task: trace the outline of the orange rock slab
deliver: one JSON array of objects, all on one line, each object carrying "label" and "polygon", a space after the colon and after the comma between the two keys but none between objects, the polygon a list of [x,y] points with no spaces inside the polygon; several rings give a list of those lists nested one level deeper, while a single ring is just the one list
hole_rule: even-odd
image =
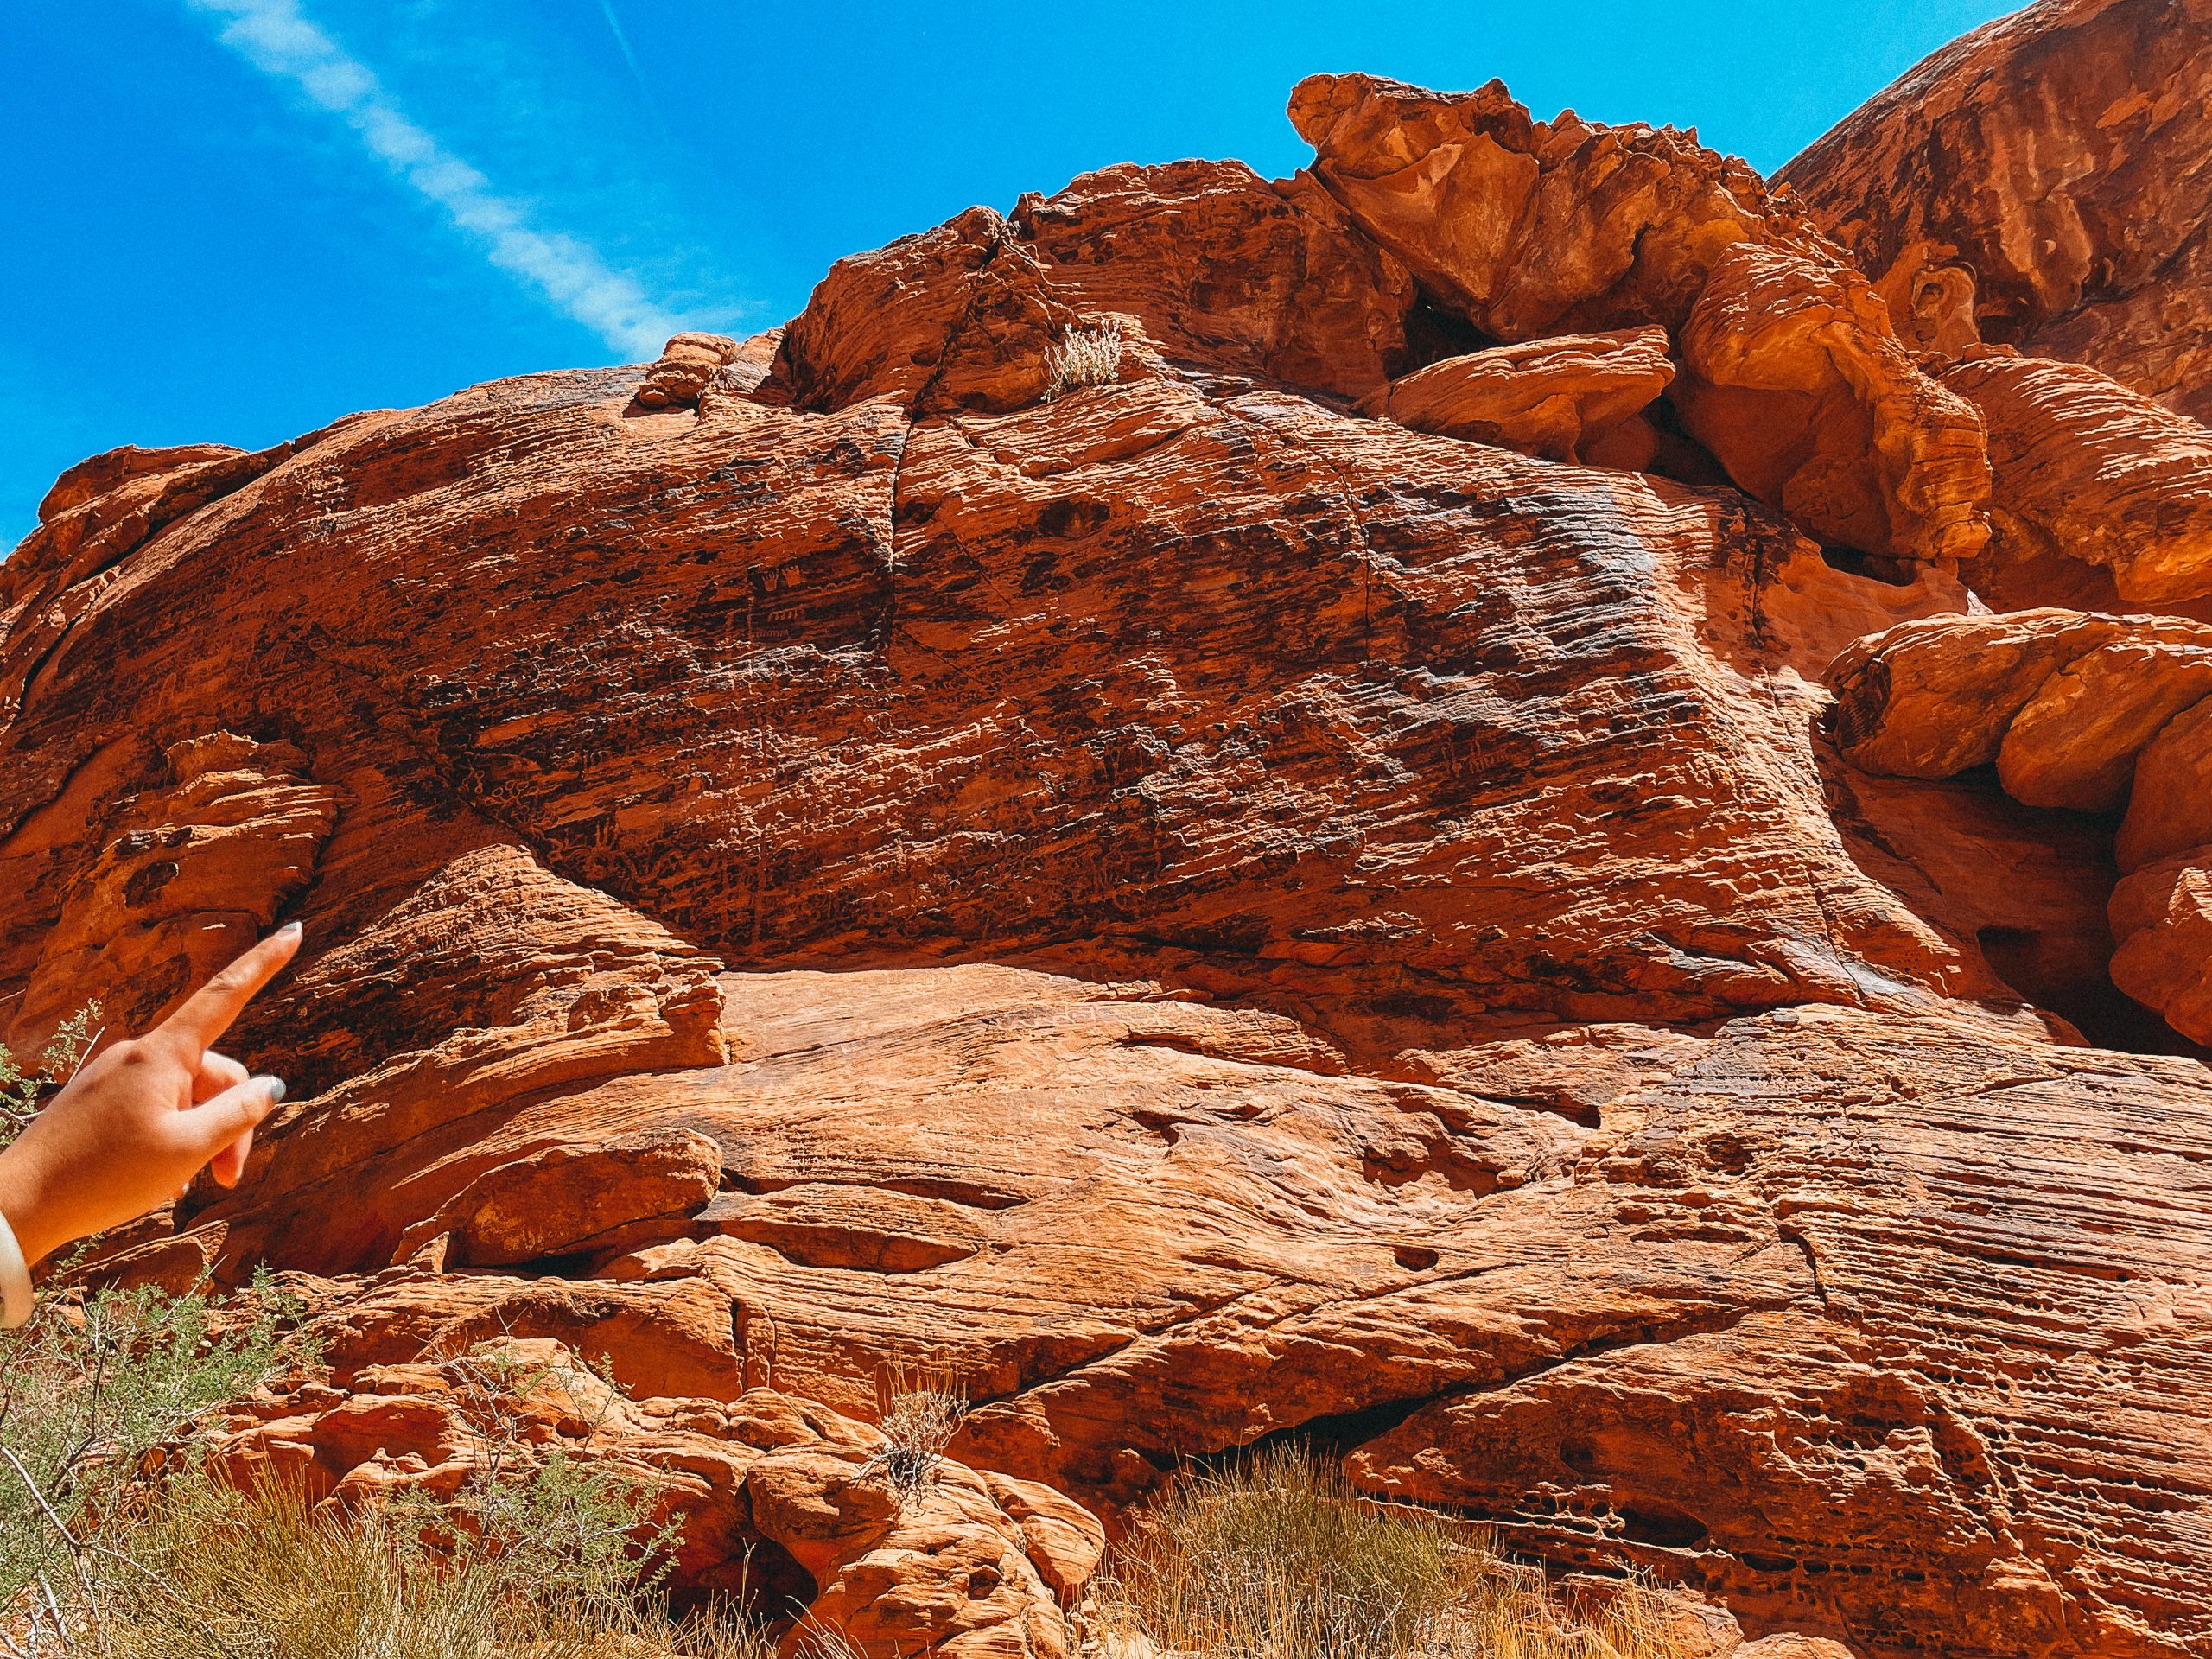
[{"label": "orange rock slab", "polygon": [[1992,545],[1965,573],[1975,589],[2002,609],[2092,601],[2082,607],[2169,612],[2212,603],[2212,429],[2173,414],[2091,367],[1984,350],[1941,368],[1939,378],[1978,409],[1986,429],[1993,479]]},{"label": "orange rock slab", "polygon": [[1496,80],[1471,93],[1440,93],[1363,74],[1319,75],[1300,81],[1289,103],[1291,122],[1316,151],[1313,172],[1366,233],[1403,261],[1425,287],[1486,334],[1509,341],[1644,324],[1679,327],[1720,256],[1741,240],[1789,247],[1819,257],[1823,244],[1806,219],[1774,199],[1746,163],[1701,147],[1694,135],[1637,124],[1609,128],[1565,112],[1555,123],[1539,122]]},{"label": "orange rock slab", "polygon": [[1631,470],[1649,467],[1656,449],[1655,433],[1641,416],[1675,376],[1664,329],[1650,327],[1604,334],[1557,337],[1443,359],[1389,383],[1357,405],[1360,412],[1388,418],[1415,430],[1491,443],[1554,461],[1589,460]]}]

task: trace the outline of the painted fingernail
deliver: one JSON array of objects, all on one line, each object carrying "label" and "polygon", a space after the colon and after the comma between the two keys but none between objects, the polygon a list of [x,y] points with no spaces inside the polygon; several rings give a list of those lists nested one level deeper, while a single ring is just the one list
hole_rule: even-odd
[{"label": "painted fingernail", "polygon": [[281,1077],[266,1076],[255,1079],[265,1088],[271,1106],[281,1102],[286,1096],[286,1084]]},{"label": "painted fingernail", "polygon": [[300,937],[303,931],[302,925],[297,921],[291,921],[285,924],[276,931],[278,936]]}]

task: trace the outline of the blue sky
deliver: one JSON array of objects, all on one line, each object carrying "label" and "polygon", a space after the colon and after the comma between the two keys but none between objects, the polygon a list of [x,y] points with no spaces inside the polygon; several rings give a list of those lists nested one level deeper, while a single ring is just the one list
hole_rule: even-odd
[{"label": "blue sky", "polygon": [[1761,0],[1584,0],[1577,4],[1206,3],[761,3],[699,0],[8,0],[0,11],[0,200],[15,230],[0,284],[0,549],[29,530],[38,498],[62,467],[117,443],[273,442],[359,408],[414,404],[503,374],[646,358],[679,325],[749,333],[792,315],[835,257],[1116,161],[1232,156],[1281,176],[1308,156],[1282,114],[1288,89],[1307,72],[1360,68],[1446,88],[1500,77],[1541,117],[1569,106],[1596,120],[1673,122],[1770,171],[1930,49],[2006,8],[1967,0],[1861,0],[1854,7],[1793,7]]}]

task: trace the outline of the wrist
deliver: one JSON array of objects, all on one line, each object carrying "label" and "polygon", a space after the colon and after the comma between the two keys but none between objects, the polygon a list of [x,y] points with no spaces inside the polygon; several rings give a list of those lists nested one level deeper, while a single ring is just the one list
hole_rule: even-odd
[{"label": "wrist", "polygon": [[45,1202],[35,1158],[20,1140],[0,1150],[0,1217],[4,1217],[29,1265],[33,1267],[67,1240],[54,1235],[50,1220],[51,1206]]}]

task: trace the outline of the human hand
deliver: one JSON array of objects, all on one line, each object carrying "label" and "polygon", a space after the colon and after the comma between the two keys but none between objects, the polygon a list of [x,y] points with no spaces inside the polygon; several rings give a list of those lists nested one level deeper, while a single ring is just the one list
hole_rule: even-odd
[{"label": "human hand", "polygon": [[302,930],[292,923],[261,940],[209,981],[151,1033],[102,1047],[0,1154],[0,1210],[31,1264],[62,1245],[133,1220],[178,1198],[204,1166],[223,1186],[236,1185],[250,1152],[254,1130],[284,1095],[280,1078],[248,1076],[243,1065],[211,1048],[251,1000],[297,953]]}]

